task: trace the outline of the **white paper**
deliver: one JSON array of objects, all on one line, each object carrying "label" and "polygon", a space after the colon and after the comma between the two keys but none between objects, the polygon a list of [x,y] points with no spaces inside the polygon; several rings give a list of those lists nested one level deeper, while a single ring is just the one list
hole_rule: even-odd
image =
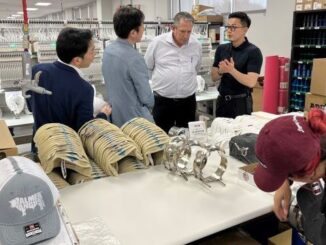
[{"label": "white paper", "polygon": [[102,219],[98,217],[78,223],[77,223],[73,225],[74,229],[76,232],[79,239],[81,245],[121,245],[120,241],[113,235],[103,220],[103,219]]}]

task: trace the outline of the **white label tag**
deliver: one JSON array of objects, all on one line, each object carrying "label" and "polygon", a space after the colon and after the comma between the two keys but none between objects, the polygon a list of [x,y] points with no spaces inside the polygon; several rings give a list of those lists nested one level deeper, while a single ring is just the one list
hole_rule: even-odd
[{"label": "white label tag", "polygon": [[205,141],[206,143],[207,139],[206,125],[204,121],[197,121],[193,122],[189,122],[188,124],[189,130],[189,135],[190,139],[195,140],[197,140],[204,143]]},{"label": "white label tag", "polygon": [[31,224],[24,227],[25,233],[25,237],[28,238],[36,235],[42,233],[42,230],[39,224],[40,223],[34,223],[36,224]]},{"label": "white label tag", "polygon": [[65,160],[61,160],[61,170],[63,178],[66,179],[67,177],[67,171],[66,167]]}]

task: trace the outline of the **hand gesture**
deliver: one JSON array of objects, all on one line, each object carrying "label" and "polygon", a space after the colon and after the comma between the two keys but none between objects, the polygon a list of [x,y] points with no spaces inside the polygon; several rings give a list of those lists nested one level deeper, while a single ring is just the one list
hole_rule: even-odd
[{"label": "hand gesture", "polygon": [[107,115],[105,116],[109,116],[112,112],[112,108],[109,104],[105,104],[107,105],[104,105],[100,111],[101,112],[105,114]]},{"label": "hand gesture", "polygon": [[234,69],[234,61],[232,57],[231,56],[230,61],[226,59],[223,59],[225,60],[219,62],[219,69],[220,73],[231,73]]}]

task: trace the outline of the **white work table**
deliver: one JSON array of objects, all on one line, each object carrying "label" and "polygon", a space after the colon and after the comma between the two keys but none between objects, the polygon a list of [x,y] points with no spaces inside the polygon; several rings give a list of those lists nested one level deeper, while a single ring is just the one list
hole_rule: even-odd
[{"label": "white work table", "polygon": [[[143,170],[122,174],[117,177],[108,177],[64,188],[60,191],[62,202],[72,223],[77,223],[100,217],[105,223],[114,236],[124,245],[160,245],[185,244],[199,239],[263,215],[272,211],[273,196],[262,192],[246,183],[239,181],[237,175],[237,168],[242,164],[233,158],[229,162],[229,166],[223,178],[227,186],[224,187],[217,183],[212,183],[210,189],[191,176],[187,183],[182,177],[171,174],[160,165]],[[213,160],[209,160],[210,165],[214,164]]]},{"label": "white work table", "polygon": [[[22,114],[18,117],[20,118],[15,118],[13,114],[9,114],[11,115],[5,115],[0,119],[4,119],[5,120],[8,127],[17,127],[21,126],[32,125],[34,122],[33,116],[32,115]],[[218,94],[218,90],[217,92],[216,88],[212,88],[209,90],[207,90],[200,93],[196,94],[196,101],[199,102],[213,100],[213,101],[217,99]],[[214,110],[213,108],[214,114],[216,109],[215,110],[216,103],[213,103]]]},{"label": "white work table", "polygon": [[31,115],[23,114],[18,117],[20,118],[15,118],[14,115],[10,114],[12,115],[4,115],[2,119],[4,119],[8,127],[17,127],[21,126],[32,125],[34,122],[33,115],[29,114]]},{"label": "white work table", "polygon": [[219,94],[219,93],[215,87],[213,87],[209,89],[199,93],[196,93],[196,101],[198,102],[212,100],[216,100]]},{"label": "white work table", "polygon": [[209,89],[199,93],[196,93],[196,99],[197,103],[200,102],[208,101],[212,101],[213,105],[213,111],[212,115],[214,119],[216,116],[216,101],[219,94],[219,93],[216,88],[217,87],[210,87]]}]

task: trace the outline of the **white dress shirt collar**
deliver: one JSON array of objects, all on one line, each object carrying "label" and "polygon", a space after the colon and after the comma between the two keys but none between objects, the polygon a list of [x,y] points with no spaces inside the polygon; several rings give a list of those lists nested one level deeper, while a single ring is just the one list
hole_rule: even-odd
[{"label": "white dress shirt collar", "polygon": [[76,71],[79,75],[79,76],[83,78],[84,76],[83,72],[77,67],[70,64],[64,62],[58,58],[58,61],[61,63],[71,67],[76,70]]}]

